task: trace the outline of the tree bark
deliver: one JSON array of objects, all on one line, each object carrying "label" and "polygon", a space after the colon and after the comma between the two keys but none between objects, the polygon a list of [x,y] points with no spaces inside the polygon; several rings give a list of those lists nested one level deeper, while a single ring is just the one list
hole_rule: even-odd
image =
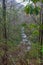
[{"label": "tree bark", "polygon": [[[41,7],[40,18],[40,23],[41,21],[40,25],[41,23],[39,34],[40,32],[39,40],[40,38],[41,49],[40,50],[42,50],[43,40],[43,28],[42,30],[43,22],[43,4],[42,2]],[[43,65],[43,61],[42,63],[43,59],[42,52],[40,51],[40,58],[41,62],[40,65]]]},{"label": "tree bark", "polygon": [[6,7],[5,0],[3,0],[2,6],[3,4],[2,8],[3,6],[3,21],[4,25],[3,29],[4,33],[3,35],[4,39],[4,54],[2,58],[2,65],[7,65],[8,59],[7,50],[8,52],[7,43],[7,36],[6,25]]}]

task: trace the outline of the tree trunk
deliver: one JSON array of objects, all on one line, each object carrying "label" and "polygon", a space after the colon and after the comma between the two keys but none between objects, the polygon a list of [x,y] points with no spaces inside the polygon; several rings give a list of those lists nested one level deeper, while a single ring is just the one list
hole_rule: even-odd
[{"label": "tree trunk", "polygon": [[[43,24],[43,4],[42,2],[41,7],[40,18],[41,24],[39,34],[40,32],[40,37],[39,40],[40,38],[41,49],[42,51],[43,39],[43,28],[42,30]],[[40,52],[40,56],[41,64],[39,65],[43,65],[42,59],[43,60],[42,52]]]},{"label": "tree trunk", "polygon": [[3,0],[3,4],[2,2],[3,6],[2,5],[3,9],[3,21],[4,25],[3,29],[4,33],[3,35],[4,39],[4,54],[2,58],[2,65],[7,65],[8,59],[7,50],[8,52],[7,43],[7,36],[6,25],[6,7],[5,0]]}]

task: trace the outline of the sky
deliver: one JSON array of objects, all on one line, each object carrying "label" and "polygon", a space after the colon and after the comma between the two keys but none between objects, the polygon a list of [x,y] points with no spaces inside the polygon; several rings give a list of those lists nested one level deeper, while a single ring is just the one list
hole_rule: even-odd
[{"label": "sky", "polygon": [[[16,0],[17,3],[19,3],[23,4],[25,7],[26,5],[29,1],[30,0],[28,0],[24,2],[22,1],[24,0]],[[23,3],[21,3],[21,2],[22,2]],[[30,3],[31,3],[32,2],[30,2]]]},{"label": "sky", "polygon": [[[18,2],[23,2],[23,0],[15,0]],[[30,0],[26,0],[28,1]]]},{"label": "sky", "polygon": [[18,3],[22,2],[24,0],[16,0]]}]

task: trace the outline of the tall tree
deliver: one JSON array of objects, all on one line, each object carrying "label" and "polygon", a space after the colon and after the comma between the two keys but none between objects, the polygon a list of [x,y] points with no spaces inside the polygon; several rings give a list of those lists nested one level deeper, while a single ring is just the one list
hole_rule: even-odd
[{"label": "tall tree", "polygon": [[[43,0],[41,0],[41,9],[40,14],[40,18],[41,24],[40,29],[39,33],[40,31],[40,36],[39,37],[41,38],[39,39],[41,44],[41,49],[42,51],[43,39]],[[40,53],[41,65],[43,65],[43,55],[41,51]]]},{"label": "tall tree", "polygon": [[3,0],[2,6],[3,4],[2,8],[3,6],[3,24],[4,22],[3,29],[4,33],[3,31],[4,35],[3,33],[4,42],[4,54],[2,58],[2,65],[7,65],[8,58],[7,51],[8,51],[7,44],[7,35],[6,24],[6,5],[5,0]]}]

